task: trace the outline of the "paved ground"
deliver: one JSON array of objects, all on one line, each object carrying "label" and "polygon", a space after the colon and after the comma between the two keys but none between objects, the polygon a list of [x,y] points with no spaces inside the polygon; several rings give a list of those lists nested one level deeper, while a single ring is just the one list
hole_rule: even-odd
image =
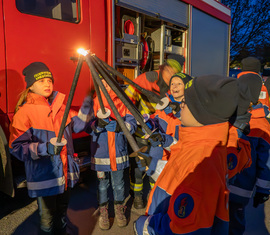
[{"label": "paved ground", "polygon": [[[123,228],[119,228],[114,221],[114,214],[112,208],[114,204],[110,203],[111,229],[107,231],[100,230],[97,223],[98,215],[96,195],[96,185],[94,177],[92,176],[72,190],[70,205],[68,211],[68,216],[71,224],[70,228],[74,235],[103,235],[101,234],[108,235],[133,234],[133,223],[140,215],[144,214],[144,210],[137,210],[132,207],[132,199],[128,195],[128,188],[127,191],[127,196],[126,204],[127,208],[126,212],[129,222],[127,227]],[[0,234],[29,235],[36,235],[38,230],[38,223],[39,219],[36,201],[28,198],[26,190],[21,190],[14,199],[7,197],[0,197]],[[247,231],[244,235],[268,235],[270,230],[270,202],[268,202],[264,205],[260,205],[256,210],[250,204],[247,210]]]}]

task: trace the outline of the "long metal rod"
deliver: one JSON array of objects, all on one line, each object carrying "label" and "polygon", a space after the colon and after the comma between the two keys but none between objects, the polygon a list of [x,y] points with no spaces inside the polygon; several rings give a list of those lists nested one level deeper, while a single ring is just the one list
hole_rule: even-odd
[{"label": "long metal rod", "polygon": [[149,136],[150,134],[151,136],[152,132],[151,129],[147,126],[142,115],[141,114],[134,105],[126,94],[114,79],[106,74],[106,68],[99,64],[99,63],[96,56],[92,56],[91,59],[93,59],[93,63],[97,70],[102,76],[104,78],[111,88],[121,100],[131,113],[134,117],[139,123]]},{"label": "long metal rod", "polygon": [[78,63],[75,72],[73,80],[68,98],[66,106],[63,117],[62,121],[57,138],[57,143],[61,143],[62,138],[64,131],[67,119],[70,109],[71,105],[74,95],[78,80],[82,66],[84,59],[84,57],[83,56],[79,56]]},{"label": "long metal rod", "polygon": [[101,95],[98,84],[97,83],[93,78],[93,82],[94,86],[98,99],[102,113],[105,114],[106,112],[103,101]]},{"label": "long metal rod", "polygon": [[85,56],[85,60],[91,72],[93,79],[96,80],[97,83],[101,89],[107,100],[123,132],[129,142],[130,145],[134,152],[140,152],[140,149],[137,144],[135,140],[127,128],[124,122],[115,105],[107,91],[102,82],[99,78],[94,66],[93,66],[92,62],[90,58],[91,55],[89,54]]},{"label": "long metal rod", "polygon": [[121,79],[125,81],[136,88],[139,91],[147,97],[147,98],[155,103],[160,103],[162,105],[161,97],[162,99],[162,97],[155,93],[147,90],[141,87],[137,84],[128,78],[118,71],[113,68],[103,61],[97,57],[96,57],[111,73],[121,78]]}]

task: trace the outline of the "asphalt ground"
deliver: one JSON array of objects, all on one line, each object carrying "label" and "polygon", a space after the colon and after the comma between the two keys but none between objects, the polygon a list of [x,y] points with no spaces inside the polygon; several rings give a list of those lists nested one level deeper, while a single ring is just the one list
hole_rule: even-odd
[{"label": "asphalt ground", "polygon": [[[96,189],[97,185],[96,182],[95,175],[91,172],[86,172],[82,182],[77,185],[71,192],[71,197],[68,210],[69,226],[69,233],[76,235],[97,235],[108,234],[106,235],[134,234],[133,229],[133,223],[139,216],[144,214],[144,209],[137,210],[132,205],[134,200],[129,195],[128,183],[127,181],[126,194],[126,215],[128,219],[128,225],[123,228],[119,228],[114,220],[114,216],[112,196],[112,193],[110,189],[110,200],[109,211],[111,227],[110,230],[104,231],[98,227],[98,214],[99,216]],[[28,197],[26,188],[18,190],[14,199],[0,193],[0,235],[8,235],[12,234],[17,235],[34,235],[38,234],[39,222],[39,218],[36,200]],[[268,235],[270,230],[270,203],[269,201],[255,209],[251,206],[252,202],[248,205],[246,213],[247,227],[244,235]],[[147,177],[145,177],[144,182],[146,186],[144,192],[145,201],[149,190],[149,186]],[[128,173],[127,171],[124,178],[128,181]]]}]

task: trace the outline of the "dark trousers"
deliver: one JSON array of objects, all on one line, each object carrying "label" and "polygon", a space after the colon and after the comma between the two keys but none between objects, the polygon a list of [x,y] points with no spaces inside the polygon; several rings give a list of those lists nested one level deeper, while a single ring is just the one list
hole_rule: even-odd
[{"label": "dark trousers", "polygon": [[69,189],[62,194],[61,194],[50,196],[43,197],[39,197],[37,198],[38,206],[40,217],[40,228],[43,233],[50,234],[64,234],[66,229],[67,221],[66,214],[67,216],[67,211],[70,195],[70,189]]},{"label": "dark trousers", "polygon": [[[143,194],[143,187],[144,181],[143,177],[145,173],[145,172],[140,171],[135,160],[135,158],[130,158],[130,187],[132,196],[142,196]],[[155,181],[151,178],[153,177],[149,177],[149,181],[150,185],[154,185]],[[148,177],[147,174],[146,177]]]},{"label": "dark trousers", "polygon": [[244,234],[246,221],[245,220],[245,206],[241,204],[232,202],[229,202],[229,214],[230,218],[229,227],[229,235],[240,235]]}]

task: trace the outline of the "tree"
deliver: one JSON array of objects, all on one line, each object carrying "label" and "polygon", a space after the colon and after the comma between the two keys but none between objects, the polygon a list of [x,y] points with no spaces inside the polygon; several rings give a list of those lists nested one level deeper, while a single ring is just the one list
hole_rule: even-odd
[{"label": "tree", "polygon": [[[266,48],[270,46],[270,4],[267,4],[268,1],[262,0],[223,0],[222,3],[230,8],[231,10],[232,23],[231,28],[231,46],[230,50],[231,58],[231,65],[238,61],[247,56],[255,56],[262,60],[265,59],[265,56],[269,58],[269,55],[265,55],[264,51],[258,48]],[[256,53],[261,52],[260,55]]]}]

